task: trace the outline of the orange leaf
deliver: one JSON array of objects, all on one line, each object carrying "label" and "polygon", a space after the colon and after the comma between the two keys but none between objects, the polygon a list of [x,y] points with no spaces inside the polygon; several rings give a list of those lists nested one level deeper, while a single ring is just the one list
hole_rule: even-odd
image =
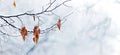
[{"label": "orange leaf", "polygon": [[36,45],[38,42],[38,38],[34,37],[33,40],[33,41]]},{"label": "orange leaf", "polygon": [[33,42],[37,44],[36,39],[34,36],[33,41]]},{"label": "orange leaf", "polygon": [[14,7],[16,7],[16,1],[14,1],[13,4]]},{"label": "orange leaf", "polygon": [[57,26],[60,31],[61,25],[61,21],[62,20],[58,19]]},{"label": "orange leaf", "polygon": [[21,32],[20,32],[22,36],[23,40],[24,42],[25,40],[25,36],[29,35],[28,34],[28,32],[25,26],[23,28],[22,26]]},{"label": "orange leaf", "polygon": [[40,30],[38,26],[34,26],[33,33],[34,37],[33,40],[37,45],[39,37],[40,33]]}]

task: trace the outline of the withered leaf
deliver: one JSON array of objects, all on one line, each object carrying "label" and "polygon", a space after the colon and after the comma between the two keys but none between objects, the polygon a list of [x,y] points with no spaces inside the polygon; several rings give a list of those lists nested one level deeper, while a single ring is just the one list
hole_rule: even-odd
[{"label": "withered leaf", "polygon": [[38,26],[34,26],[33,32],[34,38],[33,39],[34,43],[36,43],[37,45],[39,37],[40,33],[40,30]]},{"label": "withered leaf", "polygon": [[13,4],[14,7],[16,7],[16,1],[14,1]]},{"label": "withered leaf", "polygon": [[35,16],[33,16],[34,22],[35,20]]},{"label": "withered leaf", "polygon": [[24,42],[25,40],[25,36],[29,35],[28,34],[28,32],[25,26],[23,28],[22,26],[21,32],[20,32],[22,36],[23,40]]},{"label": "withered leaf", "polygon": [[34,37],[33,40],[33,41],[36,45],[38,42],[38,38]]},{"label": "withered leaf", "polygon": [[57,26],[60,31],[61,25],[61,21],[62,20],[58,19]]}]

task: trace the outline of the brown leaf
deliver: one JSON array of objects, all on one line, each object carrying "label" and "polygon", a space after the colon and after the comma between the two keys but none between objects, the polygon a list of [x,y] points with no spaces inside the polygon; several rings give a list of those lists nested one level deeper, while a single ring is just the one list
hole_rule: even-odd
[{"label": "brown leaf", "polygon": [[34,22],[35,20],[35,16],[33,16]]},{"label": "brown leaf", "polygon": [[14,1],[13,4],[14,7],[16,7],[16,1]]},{"label": "brown leaf", "polygon": [[28,34],[28,32],[25,26],[23,28],[22,26],[21,32],[20,32],[22,36],[23,40],[24,42],[25,40],[25,36],[29,35]]},{"label": "brown leaf", "polygon": [[33,36],[33,41],[36,45],[37,43],[35,36],[34,38]]},{"label": "brown leaf", "polygon": [[34,37],[33,40],[33,41],[36,45],[38,42],[38,38]]},{"label": "brown leaf", "polygon": [[57,26],[60,31],[61,25],[61,21],[62,20],[58,19]]},{"label": "brown leaf", "polygon": [[39,37],[40,33],[40,30],[38,26],[34,26],[33,32],[34,38],[33,39],[34,43],[36,43],[37,45]]}]

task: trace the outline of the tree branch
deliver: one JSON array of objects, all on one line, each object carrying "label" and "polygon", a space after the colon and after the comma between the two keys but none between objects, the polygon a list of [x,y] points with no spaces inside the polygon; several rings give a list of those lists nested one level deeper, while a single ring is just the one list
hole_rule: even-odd
[{"label": "tree branch", "polygon": [[[8,18],[18,18],[22,25],[23,25],[23,23],[20,17],[21,16],[26,16],[24,15],[31,16],[37,16],[41,14],[48,13],[46,12],[51,12],[56,9],[62,5],[65,5],[63,4],[67,2],[71,0],[67,0],[58,5],[51,9],[50,9],[52,6],[56,1],[57,0],[54,0],[52,3],[51,0],[50,1],[49,6],[44,10],[42,6],[43,11],[42,12],[34,13],[30,14],[32,13],[28,13],[26,12],[21,14],[13,15],[8,16],[0,15],[1,20],[2,20],[7,24],[9,25],[7,26],[10,26],[20,31],[22,29],[18,27],[17,27],[11,23],[6,20]],[[57,24],[55,24],[43,30],[41,30],[41,34],[43,34],[52,30],[56,27]],[[10,35],[4,32],[3,33],[0,29],[0,32],[4,34],[4,35],[8,35],[8,36]],[[33,33],[33,31],[28,30],[29,33]],[[1,24],[1,26],[0,27],[1,27],[5,26]],[[61,21],[63,21],[62,19]]]}]

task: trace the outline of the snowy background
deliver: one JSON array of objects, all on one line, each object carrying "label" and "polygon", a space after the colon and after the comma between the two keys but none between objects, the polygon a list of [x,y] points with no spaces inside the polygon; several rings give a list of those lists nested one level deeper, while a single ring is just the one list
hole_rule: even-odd
[{"label": "snowy background", "polygon": [[[21,36],[15,37],[10,36],[0,35],[0,55],[120,55],[120,14],[120,1],[118,0],[70,0],[72,1],[65,3],[70,7],[63,6],[63,5],[53,11],[53,12],[58,15],[48,15],[42,14],[40,19],[42,20],[42,24],[39,28],[44,29],[56,23],[56,19],[57,21],[59,16],[60,18],[61,19],[66,18],[66,19],[65,23],[62,24],[60,32],[56,27],[56,29],[44,34],[41,34],[39,41],[40,42],[36,45],[32,40],[33,36],[33,34],[29,34],[25,42],[24,43]],[[0,15],[14,15],[24,13],[24,12],[33,13],[41,12],[42,10],[42,6],[46,5],[50,0],[15,0],[16,2],[16,8],[12,5],[14,0],[0,0]],[[24,24],[29,30],[32,30],[34,26],[35,25],[36,25],[38,21],[34,21],[31,16],[23,16],[21,17]],[[5,31],[9,34],[14,35],[18,35],[20,34],[19,31],[14,30],[9,27],[3,27],[7,29],[0,28],[0,30],[4,30]],[[12,19],[16,22],[12,23],[18,27],[21,27],[21,25],[17,19],[13,18]],[[56,5],[60,3],[65,0],[56,0],[58,1],[54,4]],[[65,17],[65,16],[69,14],[71,14],[69,16]],[[3,22],[0,20],[1,21],[0,24]]]}]

